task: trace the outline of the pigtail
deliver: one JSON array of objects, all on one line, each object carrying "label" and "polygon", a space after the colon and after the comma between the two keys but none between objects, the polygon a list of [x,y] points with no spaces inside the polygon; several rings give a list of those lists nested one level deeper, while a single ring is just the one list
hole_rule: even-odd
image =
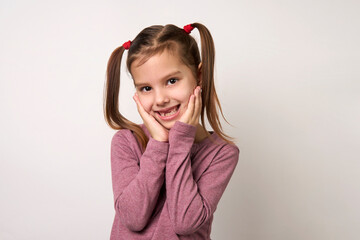
[{"label": "pigtail", "polygon": [[220,102],[217,95],[215,88],[214,81],[214,72],[215,52],[215,48],[213,39],[208,29],[203,25],[199,23],[194,23],[190,26],[197,28],[200,34],[201,42],[201,55],[202,67],[201,71],[202,77],[202,103],[203,103],[201,111],[201,123],[205,128],[205,118],[204,114],[206,109],[206,114],[208,121],[212,128],[221,138],[230,143],[233,143],[232,138],[227,135],[223,132],[222,126],[219,117],[218,110],[223,118],[227,123],[227,121],[223,114]]},{"label": "pigtail", "polygon": [[120,72],[122,56],[125,49],[122,45],[113,51],[109,59],[107,66],[107,77],[106,84],[104,90],[104,113],[105,119],[108,125],[112,128],[116,130],[123,129],[129,129],[134,133],[144,150],[148,141],[148,138],[145,134],[142,128],[138,125],[132,122],[127,119],[119,112],[118,103],[120,87]]}]

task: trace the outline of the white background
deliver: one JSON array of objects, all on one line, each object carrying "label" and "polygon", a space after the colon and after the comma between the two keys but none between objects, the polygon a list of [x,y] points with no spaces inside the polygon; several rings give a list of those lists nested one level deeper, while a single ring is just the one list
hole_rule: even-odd
[{"label": "white background", "polygon": [[[360,238],[360,147],[360,52],[359,1],[342,0],[300,1],[242,1],[164,1],[40,1],[0,0],[0,144],[0,240],[34,239],[109,239],[114,214],[110,166],[110,141],[115,132],[106,125],[102,110],[106,64],[112,51],[126,41],[132,39],[144,28],[151,25],[172,23],[181,27],[197,21],[206,25],[213,35],[216,47],[216,85],[225,115],[233,127],[225,125],[226,132],[235,137],[241,152],[239,163],[215,213],[211,239],[250,240],[315,240],[341,239],[354,240]],[[140,120],[132,99],[133,85],[124,71],[121,89],[121,109],[126,117],[136,122]],[[192,34],[199,39],[195,29]]]}]

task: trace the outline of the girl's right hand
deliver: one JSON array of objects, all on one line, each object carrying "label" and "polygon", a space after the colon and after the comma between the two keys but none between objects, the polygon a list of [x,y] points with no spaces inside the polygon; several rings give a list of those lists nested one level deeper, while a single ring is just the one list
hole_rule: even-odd
[{"label": "girl's right hand", "polygon": [[149,131],[151,135],[152,138],[158,141],[167,142],[168,140],[169,131],[158,122],[153,116],[146,112],[141,103],[137,94],[136,92],[133,97],[136,103],[138,111],[145,125]]}]

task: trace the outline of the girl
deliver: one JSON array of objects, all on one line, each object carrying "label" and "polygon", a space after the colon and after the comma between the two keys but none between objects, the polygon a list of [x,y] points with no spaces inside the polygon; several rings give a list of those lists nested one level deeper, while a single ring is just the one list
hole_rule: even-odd
[{"label": "girl", "polygon": [[[211,227],[214,212],[238,162],[239,149],[222,130],[218,114],[218,109],[222,113],[220,104],[214,86],[214,43],[209,31],[205,26],[199,23],[194,23],[181,28],[172,25],[148,27],[141,31],[133,41],[129,41],[114,50],[108,62],[104,112],[107,123],[114,129],[118,130],[112,138],[111,147],[111,166],[115,214],[110,239],[153,239],[157,240],[188,239],[210,239]],[[126,119],[118,110],[118,98],[120,82],[120,65],[124,50],[128,50],[127,67],[133,79],[136,91],[134,98],[139,113],[144,124],[138,125]],[[201,38],[201,59],[196,41],[189,33],[197,27]],[[205,127],[205,112],[213,131],[207,131]]]}]

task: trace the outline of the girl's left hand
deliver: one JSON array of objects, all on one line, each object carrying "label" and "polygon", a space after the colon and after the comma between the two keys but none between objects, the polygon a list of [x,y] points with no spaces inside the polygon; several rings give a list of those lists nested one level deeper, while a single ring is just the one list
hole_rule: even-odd
[{"label": "girl's left hand", "polygon": [[181,122],[195,126],[199,123],[199,120],[201,112],[202,101],[201,94],[201,90],[200,86],[197,86],[194,91],[194,92],[190,97],[188,104],[187,109],[184,114],[183,114],[179,120]]}]

